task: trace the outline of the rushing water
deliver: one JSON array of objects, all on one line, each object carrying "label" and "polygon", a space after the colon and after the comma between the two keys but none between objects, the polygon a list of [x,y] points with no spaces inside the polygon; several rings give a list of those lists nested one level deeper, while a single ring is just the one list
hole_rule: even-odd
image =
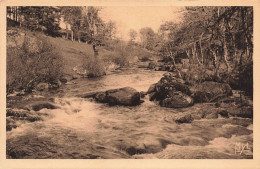
[{"label": "rushing water", "polygon": [[[198,104],[192,107],[183,109],[173,109],[160,107],[157,103],[149,101],[148,96],[144,97],[144,103],[138,106],[131,107],[127,106],[110,106],[87,99],[77,97],[79,94],[96,91],[106,91],[104,90],[129,86],[134,88],[139,91],[147,91],[150,85],[157,82],[165,72],[159,72],[141,69],[130,69],[122,71],[115,72],[100,78],[74,80],[75,84],[67,85],[61,87],[55,97],[55,104],[61,108],[52,110],[47,109],[43,109],[39,112],[43,114],[48,114],[43,121],[38,121],[31,123],[26,123],[11,131],[7,132],[7,146],[9,158],[107,158],[111,159],[120,158],[252,158],[252,125],[246,125],[242,126],[235,122],[240,119],[224,118],[195,120],[191,123],[182,124],[178,124],[173,121],[173,118],[181,114],[198,112],[202,108],[207,108],[208,104]],[[245,144],[249,144],[249,149],[241,154],[234,154],[234,148],[237,143]]]}]

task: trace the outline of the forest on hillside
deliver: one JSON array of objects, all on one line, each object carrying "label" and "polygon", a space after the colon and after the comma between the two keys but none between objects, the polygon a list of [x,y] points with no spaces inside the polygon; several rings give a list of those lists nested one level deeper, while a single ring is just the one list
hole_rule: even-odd
[{"label": "forest on hillside", "polygon": [[[178,57],[185,56],[189,59],[190,69],[198,70],[202,73],[208,69],[213,70],[216,77],[215,80],[228,82],[233,88],[239,88],[248,91],[252,96],[253,88],[253,7],[186,7],[184,12],[183,21],[179,24],[175,24],[171,22],[167,22],[161,26],[161,31],[169,31],[168,37],[168,41],[165,42],[161,50],[164,53],[163,56],[171,58],[174,60]],[[190,71],[192,73],[196,72]]]},{"label": "forest on hillside", "polygon": [[[42,32],[49,36],[58,37],[63,37],[72,41],[85,42],[91,44],[113,47],[124,44],[127,51],[127,46],[137,46],[155,52],[162,57],[162,59],[175,67],[174,71],[177,71],[182,78],[199,81],[204,81],[206,76],[211,76],[211,80],[225,82],[229,83],[233,88],[245,90],[252,96],[253,90],[253,7],[240,7],[236,6],[224,7],[206,7],[202,6],[198,7],[183,7],[180,11],[182,18],[180,22],[168,21],[163,23],[157,32],[149,27],[145,27],[138,30],[129,30],[129,40],[126,44],[120,37],[116,36],[117,31],[117,27],[116,23],[112,21],[106,22],[98,15],[103,7],[43,7],[18,6],[14,7],[7,7],[7,21],[9,26],[18,26],[34,32]],[[189,67],[178,67],[178,64],[184,59],[188,60]],[[63,30],[60,26],[61,21],[67,26]],[[184,73],[181,69],[188,69]]]}]

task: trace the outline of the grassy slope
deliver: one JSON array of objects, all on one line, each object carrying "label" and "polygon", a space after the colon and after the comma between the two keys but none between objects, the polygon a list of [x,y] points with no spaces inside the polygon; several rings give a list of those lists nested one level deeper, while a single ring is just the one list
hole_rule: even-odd
[{"label": "grassy slope", "polygon": [[[94,53],[93,52],[92,45],[91,45],[84,43],[80,43],[76,41],[72,42],[72,41],[61,38],[55,38],[46,36],[50,42],[54,45],[62,57],[64,61],[64,73],[66,74],[73,75],[76,73],[73,71],[73,67],[82,65],[82,64],[87,57],[93,57]],[[132,55],[132,56],[136,56],[140,58],[146,56],[147,56],[151,59],[156,60],[159,58],[155,54],[147,50],[138,47],[134,47],[134,50],[131,51]],[[100,57],[102,58],[107,57],[112,55],[116,55],[116,51],[106,49],[108,48],[102,47],[98,47]]]},{"label": "grassy slope", "polygon": [[74,42],[61,38],[59,38],[47,37],[49,41],[53,44],[58,51],[60,55],[61,55],[64,62],[64,74],[68,74],[72,75],[76,73],[73,70],[74,67],[82,64],[84,60],[87,56],[93,56],[93,50],[91,45],[84,43]]}]

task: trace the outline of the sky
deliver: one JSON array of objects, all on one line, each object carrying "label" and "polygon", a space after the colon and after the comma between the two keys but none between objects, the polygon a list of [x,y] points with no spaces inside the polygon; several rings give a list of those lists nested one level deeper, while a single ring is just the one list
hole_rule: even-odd
[{"label": "sky", "polygon": [[102,7],[102,9],[100,12],[100,16],[103,20],[107,21],[111,20],[115,22],[117,26],[118,36],[125,40],[129,40],[129,36],[128,34],[130,29],[135,29],[138,33],[140,29],[144,27],[150,27],[156,32],[157,32],[160,25],[166,21],[176,21],[176,22],[180,20],[179,18],[180,18],[178,11],[181,9],[176,7],[170,6],[164,6],[160,7],[156,6],[120,6],[116,7],[108,6],[106,7]]}]

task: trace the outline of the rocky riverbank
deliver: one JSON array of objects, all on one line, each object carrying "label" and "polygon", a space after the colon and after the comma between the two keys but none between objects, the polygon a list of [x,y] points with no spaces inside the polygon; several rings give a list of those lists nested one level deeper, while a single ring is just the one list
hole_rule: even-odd
[{"label": "rocky riverbank", "polygon": [[[62,86],[53,93],[49,91],[41,91],[37,93],[20,96],[9,96],[7,100],[7,158],[138,158],[252,158],[253,124],[253,110],[252,100],[239,91],[233,90],[225,84],[206,81],[195,85],[190,85],[173,73],[167,73],[142,69],[130,69],[96,79],[77,79],[74,84]],[[242,154],[234,152],[235,143],[248,144],[249,146]],[[165,94],[160,95],[161,91]],[[132,87],[125,87],[127,85]]]}]

